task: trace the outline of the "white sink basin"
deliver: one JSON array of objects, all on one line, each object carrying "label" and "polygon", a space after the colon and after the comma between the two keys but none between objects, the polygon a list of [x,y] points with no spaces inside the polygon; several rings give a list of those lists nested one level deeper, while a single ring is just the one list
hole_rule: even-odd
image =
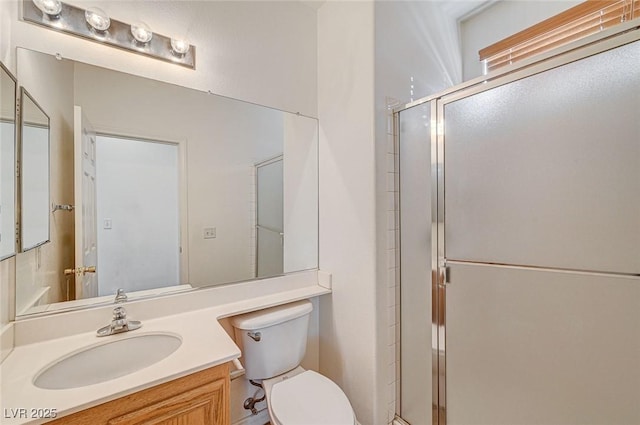
[{"label": "white sink basin", "polygon": [[34,379],[34,385],[43,389],[70,389],[99,383],[114,379],[137,371],[160,361],[176,351],[182,343],[181,337],[166,333],[147,334],[133,335],[127,338],[94,345],[75,352],[59,359],[39,372]]}]

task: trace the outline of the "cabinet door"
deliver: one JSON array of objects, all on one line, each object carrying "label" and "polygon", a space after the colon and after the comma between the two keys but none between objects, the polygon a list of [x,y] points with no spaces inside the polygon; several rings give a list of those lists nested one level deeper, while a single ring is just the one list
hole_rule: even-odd
[{"label": "cabinet door", "polygon": [[224,380],[220,379],[216,381],[166,399],[112,419],[108,421],[108,425],[135,425],[139,424],[168,425],[224,425]]},{"label": "cabinet door", "polygon": [[230,385],[228,364],[223,364],[134,393],[67,416],[64,416],[50,423],[57,425],[131,425],[135,424],[156,425],[229,425],[229,413],[228,409]]}]

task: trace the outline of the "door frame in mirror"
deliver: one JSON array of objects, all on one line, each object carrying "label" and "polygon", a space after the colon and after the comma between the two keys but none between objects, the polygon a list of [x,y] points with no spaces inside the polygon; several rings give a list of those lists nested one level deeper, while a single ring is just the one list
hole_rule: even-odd
[{"label": "door frame in mirror", "polygon": [[[24,87],[20,85],[20,97],[18,111],[18,127],[17,125],[18,141],[16,151],[17,164],[16,195],[16,224],[18,231],[16,232],[17,246],[17,253],[25,252],[41,246],[51,241],[51,212],[50,208],[51,202],[50,196],[51,192],[51,174],[50,170],[51,144],[50,117]],[[24,233],[22,216],[23,204],[23,180],[24,176],[23,145],[24,105],[25,96],[40,110],[46,118],[47,122],[47,155],[48,159],[47,180],[47,193],[49,198],[47,201],[47,236],[45,240],[39,242],[32,246],[24,247],[23,240]]]}]

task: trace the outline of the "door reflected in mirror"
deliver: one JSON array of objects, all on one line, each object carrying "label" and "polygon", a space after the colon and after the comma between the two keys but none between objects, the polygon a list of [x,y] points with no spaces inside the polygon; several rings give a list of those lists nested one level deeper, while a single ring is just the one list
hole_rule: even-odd
[{"label": "door reflected in mirror", "polygon": [[7,258],[15,254],[16,250],[15,228],[16,224],[15,207],[16,143],[16,106],[17,84],[12,74],[0,62],[0,185],[0,260]]},{"label": "door reflected in mirror", "polygon": [[[17,57],[20,83],[33,92],[41,91],[44,105],[51,118],[51,151],[67,154],[52,155],[52,202],[74,207],[53,213],[52,242],[41,247],[39,255],[20,254],[17,262],[17,311],[26,314],[58,310],[89,303],[112,302],[117,288],[123,288],[130,298],[255,279],[318,268],[318,127],[315,119],[73,61],[19,48]],[[268,164],[279,168],[278,172],[264,180],[260,169]],[[95,265],[95,273],[85,273]],[[268,227],[269,236],[261,234]]]}]

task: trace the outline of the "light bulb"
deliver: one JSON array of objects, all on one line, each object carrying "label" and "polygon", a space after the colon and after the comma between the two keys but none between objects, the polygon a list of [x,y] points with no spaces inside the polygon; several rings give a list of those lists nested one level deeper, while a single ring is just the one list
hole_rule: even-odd
[{"label": "light bulb", "polygon": [[59,15],[62,9],[62,3],[58,0],[34,0],[34,3],[38,9],[39,9],[45,14],[51,16],[55,16]]},{"label": "light bulb", "polygon": [[183,56],[184,55],[189,51],[190,47],[189,42],[185,40],[176,39],[172,38],[171,41],[171,46],[173,53],[179,56]]},{"label": "light bulb", "polygon": [[153,38],[153,33],[150,29],[148,25],[142,22],[139,22],[131,25],[131,33],[135,40],[143,44],[148,42]]},{"label": "light bulb", "polygon": [[110,24],[110,19],[106,13],[102,9],[95,7],[90,7],[85,12],[85,18],[88,24],[96,30],[99,31],[105,31],[109,28]]}]

